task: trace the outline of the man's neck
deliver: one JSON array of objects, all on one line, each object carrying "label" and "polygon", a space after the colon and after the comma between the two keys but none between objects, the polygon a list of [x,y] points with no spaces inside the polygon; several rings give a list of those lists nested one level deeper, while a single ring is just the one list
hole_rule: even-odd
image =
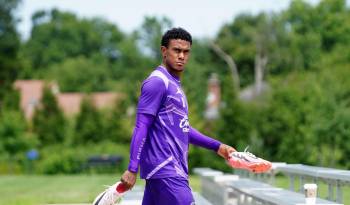
[{"label": "man's neck", "polygon": [[161,65],[161,66],[165,68],[169,74],[178,79],[179,81],[181,78],[182,72],[180,71],[176,71],[167,67],[163,62]]}]

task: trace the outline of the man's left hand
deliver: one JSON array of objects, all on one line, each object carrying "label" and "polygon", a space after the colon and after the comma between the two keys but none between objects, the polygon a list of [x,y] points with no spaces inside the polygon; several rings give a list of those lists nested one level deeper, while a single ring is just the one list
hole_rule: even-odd
[{"label": "man's left hand", "polygon": [[225,159],[228,160],[229,157],[232,152],[236,152],[236,150],[232,147],[228,145],[225,144],[221,144],[217,152],[218,154],[219,155]]}]

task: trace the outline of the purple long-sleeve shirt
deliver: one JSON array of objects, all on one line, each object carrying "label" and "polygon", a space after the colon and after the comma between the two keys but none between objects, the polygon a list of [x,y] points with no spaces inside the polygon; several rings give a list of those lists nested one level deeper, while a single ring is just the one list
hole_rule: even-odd
[{"label": "purple long-sleeve shirt", "polygon": [[159,66],[143,83],[138,105],[136,121],[130,148],[130,161],[128,169],[133,172],[137,172],[140,165],[140,177],[145,179],[170,177],[179,176],[188,179],[188,151],[189,143],[209,149],[217,151],[221,143],[218,141],[202,134],[190,126],[188,118],[188,108],[186,96],[182,90],[179,79],[169,74],[165,68]]}]

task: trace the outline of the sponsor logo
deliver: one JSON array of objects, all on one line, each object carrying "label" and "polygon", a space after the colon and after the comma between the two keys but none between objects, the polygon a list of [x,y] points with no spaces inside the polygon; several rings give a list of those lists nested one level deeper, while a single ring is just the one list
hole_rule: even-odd
[{"label": "sponsor logo", "polygon": [[190,128],[189,123],[189,121],[187,115],[183,117],[183,120],[182,118],[179,124],[180,129],[181,128],[183,132],[189,132],[189,126]]},{"label": "sponsor logo", "polygon": [[140,156],[142,151],[142,149],[145,143],[146,139],[146,138],[145,136],[142,140],[142,141],[137,153],[137,159],[140,160]]}]

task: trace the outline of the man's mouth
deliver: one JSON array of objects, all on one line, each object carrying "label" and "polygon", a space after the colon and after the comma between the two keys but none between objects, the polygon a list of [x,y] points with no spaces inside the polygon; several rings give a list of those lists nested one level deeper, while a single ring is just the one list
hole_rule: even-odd
[{"label": "man's mouth", "polygon": [[185,64],[181,62],[177,62],[176,65],[181,66],[183,66]]}]

